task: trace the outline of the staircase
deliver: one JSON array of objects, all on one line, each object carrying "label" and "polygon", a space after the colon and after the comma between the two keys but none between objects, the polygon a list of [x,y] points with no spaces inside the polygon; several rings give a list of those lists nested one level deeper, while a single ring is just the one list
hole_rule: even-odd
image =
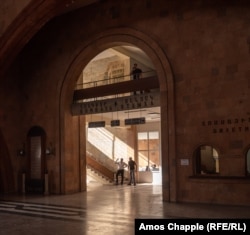
[{"label": "staircase", "polygon": [[105,177],[104,177],[100,174],[94,170],[88,167],[87,168],[87,183],[94,183],[96,185],[106,185],[113,184],[113,182],[112,182]]},{"label": "staircase", "polygon": [[[89,142],[87,142],[86,164],[87,168],[87,175],[89,178],[93,178],[93,180],[102,184],[113,184],[115,180],[115,174],[117,170],[117,166],[114,161],[115,160],[111,159]],[[127,170],[125,169],[124,175],[124,179],[125,183],[128,182],[129,174]]]},{"label": "staircase", "polygon": [[[115,181],[116,168],[112,169],[112,170],[107,168],[107,166],[103,165],[101,161],[100,163],[97,158],[96,160],[92,155],[88,153],[86,157],[87,175],[88,177],[93,179],[95,181],[102,184],[113,184]],[[125,170],[124,175],[124,182],[127,183],[129,178],[128,171]]]},{"label": "staircase", "polygon": [[96,159],[90,154],[88,153],[86,157],[87,172],[88,176],[103,184],[109,184],[114,182],[114,175],[115,171],[111,169],[109,169]]}]

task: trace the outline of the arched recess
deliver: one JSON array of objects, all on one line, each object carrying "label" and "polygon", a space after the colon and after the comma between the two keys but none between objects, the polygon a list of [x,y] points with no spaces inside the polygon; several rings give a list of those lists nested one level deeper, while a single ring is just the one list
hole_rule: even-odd
[{"label": "arched recess", "polygon": [[245,160],[245,174],[248,178],[250,175],[250,146],[248,145],[245,150],[244,152]]},{"label": "arched recess", "polygon": [[[176,184],[175,147],[175,133],[174,110],[174,89],[173,76],[171,68],[165,52],[155,40],[147,35],[147,34],[131,28],[118,28],[116,29],[106,31],[92,38],[82,45],[82,49],[69,66],[61,88],[60,99],[60,108],[59,112],[60,124],[60,143],[61,177],[61,192],[64,193],[68,192],[67,188],[66,163],[70,157],[66,151],[68,145],[75,145],[66,138],[72,134],[72,127],[79,126],[83,120],[79,117],[73,117],[70,110],[75,84],[82,70],[89,62],[94,57],[101,52],[109,48],[122,45],[132,45],[137,47],[144,51],[151,59],[155,67],[159,81],[160,87],[161,111],[161,135],[162,142],[161,146],[162,158],[162,183],[163,201],[176,201],[176,192],[177,188]],[[83,160],[84,150],[81,152],[82,148],[79,143],[78,150],[79,149],[79,160],[82,164]],[[80,135],[80,139],[83,130],[79,129]],[[78,143],[82,142],[82,140],[78,139]],[[85,180],[80,176],[79,172],[80,180]],[[75,141],[73,137],[70,141]]]},{"label": "arched recess", "polygon": [[215,149],[212,145],[206,144],[202,144],[204,145],[201,145],[195,149],[194,158],[194,174],[197,175],[212,175],[219,174],[219,154],[216,148]]},{"label": "arched recess", "polygon": [[29,131],[27,137],[27,142],[28,144],[27,149],[28,149],[27,153],[27,157],[28,163],[27,161],[26,183],[26,190],[27,192],[38,193],[44,193],[44,186],[45,182],[44,181],[46,169],[45,149],[46,143],[46,134],[43,128],[39,126],[33,126]]}]

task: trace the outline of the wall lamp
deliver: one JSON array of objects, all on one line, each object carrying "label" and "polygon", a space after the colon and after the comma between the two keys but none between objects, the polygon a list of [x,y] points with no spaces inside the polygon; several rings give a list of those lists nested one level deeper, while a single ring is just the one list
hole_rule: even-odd
[{"label": "wall lamp", "polygon": [[19,149],[18,148],[17,155],[20,156],[25,156],[25,145],[23,142],[23,147]]},{"label": "wall lamp", "polygon": [[25,150],[23,149],[19,149],[17,153],[18,156],[25,156]]},{"label": "wall lamp", "polygon": [[51,155],[55,155],[55,150],[52,146],[52,143],[50,143],[50,146],[46,148],[45,153],[46,155],[50,156]]}]

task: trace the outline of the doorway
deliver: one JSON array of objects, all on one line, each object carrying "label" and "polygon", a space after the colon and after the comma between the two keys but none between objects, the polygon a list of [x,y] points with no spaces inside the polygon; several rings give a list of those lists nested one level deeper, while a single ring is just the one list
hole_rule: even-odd
[{"label": "doorway", "polygon": [[[175,132],[174,103],[174,87],[172,71],[166,55],[154,40],[147,35],[129,28],[104,31],[101,35],[97,35],[90,39],[88,43],[82,47],[82,51],[76,57],[69,68],[65,76],[63,85],[61,90],[60,109],[60,129],[62,134],[60,138],[61,157],[60,162],[67,162],[67,166],[61,165],[61,192],[71,192],[77,190],[77,181],[73,184],[68,184],[67,172],[64,167],[71,168],[78,167],[79,171],[74,171],[74,177],[80,176],[80,182],[78,182],[80,191],[86,189],[84,183],[86,179],[82,173],[85,171],[82,167],[86,166],[85,157],[87,151],[85,147],[81,145],[86,137],[82,136],[83,130],[82,120],[81,116],[69,115],[72,111],[72,103],[70,106],[70,101],[74,95],[74,91],[77,81],[81,75],[83,69],[89,64],[90,60],[103,51],[109,48],[124,45],[135,45],[147,54],[153,63],[157,72],[157,81],[159,82],[160,112],[161,123],[160,127],[161,139],[160,149],[161,154],[162,176],[162,192],[164,201],[176,201],[177,194],[176,189],[176,166],[168,163],[175,162],[176,151],[175,146]],[[81,108],[78,112],[84,112],[85,108]],[[72,145],[76,145],[80,145],[76,148],[72,149]],[[70,149],[75,152],[69,153],[66,149]],[[95,45],[98,41],[98,48],[90,45]],[[66,136],[73,136],[69,141]],[[76,163],[80,161],[81,167]],[[79,154],[77,161],[76,154]],[[84,124],[84,129],[86,132],[86,127]],[[73,155],[74,161],[71,160]],[[142,110],[141,106],[138,110]],[[75,140],[79,140],[76,144]],[[83,116],[87,118],[85,114]],[[95,97],[90,98],[95,99]]]},{"label": "doorway", "polygon": [[[157,78],[156,72],[152,62],[146,54],[138,48],[133,46],[120,46],[107,49],[102,52],[93,58],[83,70],[76,84],[76,90],[79,91],[82,89],[83,93],[82,99],[77,100],[78,105],[83,103],[85,109],[92,107],[91,114],[86,115],[87,154],[87,184],[90,182],[97,182],[105,184],[113,181],[105,172],[100,172],[100,168],[107,168],[106,170],[115,173],[116,169],[115,161],[122,157],[126,163],[131,156],[138,164],[138,182],[143,183],[161,184],[160,129],[160,107],[154,102],[148,97],[159,96],[159,90],[155,87],[150,87],[145,91],[137,92],[139,95],[135,96],[136,92],[116,92],[112,95],[107,95],[95,92],[95,96],[91,97],[84,97],[84,90],[92,89],[97,92],[98,87],[104,87],[113,84],[125,84],[125,81],[131,81],[130,71],[134,63],[139,64],[142,71],[141,81],[151,77]],[[118,110],[110,106],[105,111],[106,103],[113,99],[117,107],[122,98],[128,101],[123,105],[126,106],[131,101],[130,107],[124,107]],[[140,149],[142,146],[141,134],[137,130],[141,128],[141,125],[149,135],[147,139],[148,144],[146,149]],[[134,121],[140,119],[146,122],[136,123],[128,123],[131,125],[126,125],[126,121]],[[104,111],[98,109],[99,105]],[[124,175],[128,175],[127,169]],[[113,112],[106,112],[110,110],[111,108]],[[155,130],[150,132],[149,128]],[[146,174],[151,176],[145,177]],[[146,106],[142,107],[146,102]]]}]

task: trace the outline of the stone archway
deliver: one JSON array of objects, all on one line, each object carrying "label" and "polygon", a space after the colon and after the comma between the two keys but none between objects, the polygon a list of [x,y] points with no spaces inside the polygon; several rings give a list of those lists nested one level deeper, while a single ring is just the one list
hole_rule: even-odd
[{"label": "stone archway", "polygon": [[[161,109],[161,135],[162,142],[161,146],[162,158],[162,183],[163,201],[176,201],[176,167],[173,163],[175,159],[175,133],[174,110],[174,91],[173,76],[169,62],[165,53],[157,43],[157,42],[142,32],[129,28],[117,28],[119,29],[109,30],[90,39],[87,43],[83,44],[81,50],[69,67],[64,79],[61,89],[60,102],[60,136],[61,188],[61,192],[65,193],[78,190],[81,191],[85,189],[86,185],[79,183],[79,189],[75,188],[69,189],[67,185],[67,172],[65,161],[69,162],[68,159],[70,157],[66,150],[68,145],[76,145],[72,143],[78,143],[77,149],[80,150],[74,153],[74,154],[78,155],[78,159],[81,164],[79,172],[75,177],[78,178],[78,182],[83,182],[84,180],[83,172],[85,164],[83,157],[84,153],[84,147],[80,144],[85,137],[82,134],[83,130],[79,129],[81,123],[85,122],[84,117],[73,117],[70,112],[70,108],[72,100],[75,84],[82,70],[88,63],[91,59],[104,50],[114,46],[125,45],[133,45],[144,51],[151,59],[157,71],[160,87]],[[72,135],[73,130],[75,138],[67,139],[67,136]]]}]

